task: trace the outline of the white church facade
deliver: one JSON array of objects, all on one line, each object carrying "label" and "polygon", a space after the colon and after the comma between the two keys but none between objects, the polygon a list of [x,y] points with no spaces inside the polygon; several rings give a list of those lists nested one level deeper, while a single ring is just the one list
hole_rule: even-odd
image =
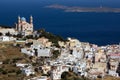
[{"label": "white church facade", "polygon": [[20,34],[25,35],[23,36],[29,35],[33,33],[33,18],[34,17],[30,16],[30,21],[28,22],[27,23],[26,18],[18,16],[18,22],[16,23],[16,27],[15,28],[19,35]]}]

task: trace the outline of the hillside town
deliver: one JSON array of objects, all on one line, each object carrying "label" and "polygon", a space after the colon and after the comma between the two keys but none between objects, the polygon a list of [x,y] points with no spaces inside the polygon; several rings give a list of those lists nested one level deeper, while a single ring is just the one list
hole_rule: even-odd
[{"label": "hillside town", "polygon": [[[22,79],[25,80],[67,80],[66,78],[62,77],[63,75],[63,73],[71,71],[72,72],[78,76],[78,78],[83,78],[85,79],[68,79],[71,80],[84,80],[86,79],[84,78],[89,78],[85,80],[98,80],[96,79],[99,78],[103,80],[107,80],[104,78],[107,76],[111,76],[117,78],[116,80],[120,80],[120,44],[116,44],[103,46],[99,46],[95,44],[92,44],[88,42],[82,42],[77,39],[68,37],[66,40],[59,36],[56,36],[48,32],[47,32],[43,29],[36,31],[34,31],[33,18],[34,17],[30,16],[30,20],[31,21],[27,22],[26,18],[18,16],[18,21],[15,25],[15,28],[5,28],[1,26],[0,29],[0,44],[9,43],[11,43],[11,46],[16,47],[17,47],[21,50],[19,50],[20,54],[25,54],[23,55],[28,56],[30,61],[29,62],[15,61],[15,67],[19,68],[21,72],[21,74],[23,74],[26,76]],[[6,64],[5,62],[1,60],[0,63],[0,74],[2,74],[1,66],[4,64]],[[1,50],[0,53],[1,54],[2,54]],[[2,79],[0,78],[2,80],[4,79]]]}]

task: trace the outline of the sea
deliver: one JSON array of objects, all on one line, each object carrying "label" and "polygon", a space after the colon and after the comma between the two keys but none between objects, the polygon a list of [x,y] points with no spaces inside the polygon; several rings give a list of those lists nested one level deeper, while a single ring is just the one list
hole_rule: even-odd
[{"label": "sea", "polygon": [[23,17],[25,17],[27,21],[29,21],[29,17],[32,15],[34,19],[34,29],[37,30],[43,28],[47,31],[52,33],[56,35],[59,35],[65,38],[69,37],[76,38],[83,42],[89,42],[93,44],[96,44],[100,46],[104,45],[119,44],[120,40],[120,13],[110,13],[86,12],[64,12],[64,10],[54,9],[46,8],[46,6],[57,4],[67,6],[89,7],[99,7],[102,5],[103,7],[120,8],[120,0],[0,0],[0,25],[13,26],[11,27],[15,26],[15,22],[17,22],[17,18],[18,16]]}]

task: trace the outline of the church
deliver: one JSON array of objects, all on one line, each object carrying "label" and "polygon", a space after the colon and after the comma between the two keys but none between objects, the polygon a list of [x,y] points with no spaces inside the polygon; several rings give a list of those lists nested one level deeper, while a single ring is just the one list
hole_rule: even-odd
[{"label": "church", "polygon": [[18,22],[16,24],[16,32],[17,30],[18,34],[21,34],[25,36],[29,35],[33,33],[33,17],[31,15],[30,18],[29,22],[27,22],[25,17],[22,17],[18,16]]}]

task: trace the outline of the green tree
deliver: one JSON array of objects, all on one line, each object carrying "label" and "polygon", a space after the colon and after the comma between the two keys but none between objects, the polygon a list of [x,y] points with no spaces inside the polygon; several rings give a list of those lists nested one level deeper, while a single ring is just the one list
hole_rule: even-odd
[{"label": "green tree", "polygon": [[16,73],[18,75],[22,73],[22,71],[21,70],[17,70]]},{"label": "green tree", "polygon": [[2,36],[3,35],[0,31],[0,36]]},{"label": "green tree", "polygon": [[68,76],[69,72],[63,72],[61,76],[61,79],[63,80],[67,80],[67,74]]},{"label": "green tree", "polygon": [[11,32],[9,32],[4,35],[8,36],[13,36],[9,33]]},{"label": "green tree", "polygon": [[2,73],[2,74],[6,75],[4,74],[7,74],[7,71],[3,70]]},{"label": "green tree", "polygon": [[54,59],[56,59],[60,54],[59,50],[55,50],[51,53],[53,54],[52,57]]},{"label": "green tree", "polygon": [[81,77],[77,75],[73,72],[69,72],[65,71],[66,72],[63,72],[61,76],[61,80],[90,80],[88,78],[82,77]]},{"label": "green tree", "polygon": [[5,59],[7,60],[3,61],[3,64],[9,64],[10,63],[10,59]]},{"label": "green tree", "polygon": [[0,72],[3,72],[3,70],[4,69],[0,68]]},{"label": "green tree", "polygon": [[40,37],[44,37],[49,39],[49,41],[53,43],[53,46],[59,47],[58,41],[64,41],[65,43],[66,40],[60,36],[59,35],[55,35],[51,33],[45,31],[45,29],[40,29],[39,31],[38,29],[38,34],[40,34]]}]

